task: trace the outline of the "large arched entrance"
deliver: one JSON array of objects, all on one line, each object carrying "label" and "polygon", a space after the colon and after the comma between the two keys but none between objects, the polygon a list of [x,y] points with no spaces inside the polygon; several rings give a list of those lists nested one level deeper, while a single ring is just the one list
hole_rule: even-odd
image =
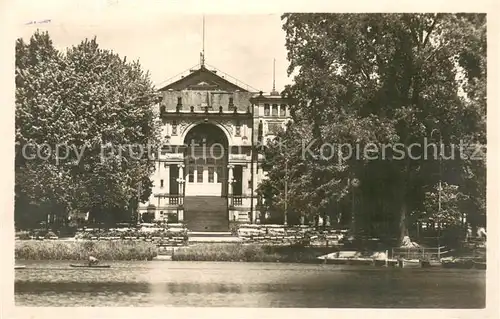
[{"label": "large arched entrance", "polygon": [[184,140],[185,150],[185,196],[215,196],[226,197],[227,193],[227,171],[228,141],[223,131],[218,127],[212,124],[204,123],[195,126],[188,132]]},{"label": "large arched entrance", "polygon": [[227,186],[227,181],[228,171],[227,167],[228,159],[228,140],[223,130],[215,125],[208,123],[202,123],[195,126],[189,130],[184,139],[185,150],[184,153],[185,165],[184,178],[185,182],[184,187],[184,203],[185,219],[190,230],[197,231],[227,231],[229,221],[228,217]]}]

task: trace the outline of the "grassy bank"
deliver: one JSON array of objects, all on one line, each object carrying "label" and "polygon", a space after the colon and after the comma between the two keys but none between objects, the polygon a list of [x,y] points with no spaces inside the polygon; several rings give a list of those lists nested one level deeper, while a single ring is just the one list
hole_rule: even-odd
[{"label": "grassy bank", "polygon": [[232,243],[226,244],[216,243],[210,244],[199,244],[194,246],[178,249],[172,257],[174,261],[231,261],[254,262],[300,262],[304,263],[317,261],[317,257],[329,253],[335,249],[325,247],[276,246],[269,246],[254,244],[246,244]]},{"label": "grassy bank", "polygon": [[157,255],[157,248],[154,244],[146,242],[120,241],[100,241],[96,242],[84,241],[24,241],[20,240],[15,242],[15,258],[18,260],[84,260],[88,259],[89,254],[96,257],[101,260],[150,260]]}]

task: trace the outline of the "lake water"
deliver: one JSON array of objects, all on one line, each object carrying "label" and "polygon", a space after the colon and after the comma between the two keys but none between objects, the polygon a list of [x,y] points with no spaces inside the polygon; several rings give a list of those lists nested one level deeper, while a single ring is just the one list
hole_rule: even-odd
[{"label": "lake water", "polygon": [[27,269],[15,270],[15,300],[17,306],[161,306],[206,307],[210,306],[231,307],[360,308],[364,307],[379,308],[391,307],[402,308],[484,308],[486,271],[474,270],[374,268],[365,266],[316,265],[271,263],[176,262],[168,261],[130,262],[109,262],[111,269],[71,269],[67,261],[34,262],[18,261],[17,265],[26,265]]}]

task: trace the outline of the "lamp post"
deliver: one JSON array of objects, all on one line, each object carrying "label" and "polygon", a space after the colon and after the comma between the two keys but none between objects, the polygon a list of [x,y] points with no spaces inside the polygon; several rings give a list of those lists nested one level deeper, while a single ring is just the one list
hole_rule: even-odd
[{"label": "lamp post", "polygon": [[351,231],[353,236],[357,235],[356,234],[356,216],[355,211],[356,213],[355,200],[355,190],[358,186],[359,188],[360,183],[359,179],[355,178],[352,178],[348,180],[348,181],[352,190],[352,205],[351,224]]},{"label": "lamp post", "polygon": [[440,220],[441,212],[442,190],[442,148],[442,137],[441,132],[437,129],[436,128],[431,131],[431,139],[434,132],[438,132],[440,137],[439,140],[439,152],[438,156],[439,166],[439,173],[438,194],[438,212],[437,217],[438,237],[437,239],[438,243],[438,248],[440,245]]},{"label": "lamp post", "polygon": [[284,210],[284,226],[287,226],[287,220],[288,196],[288,159],[285,159],[285,178],[284,182],[285,188]]},{"label": "lamp post", "polygon": [[139,182],[138,184],[137,191],[137,219],[136,223],[137,225],[139,224],[141,219],[140,208],[139,209],[141,197],[142,191],[142,183]]}]

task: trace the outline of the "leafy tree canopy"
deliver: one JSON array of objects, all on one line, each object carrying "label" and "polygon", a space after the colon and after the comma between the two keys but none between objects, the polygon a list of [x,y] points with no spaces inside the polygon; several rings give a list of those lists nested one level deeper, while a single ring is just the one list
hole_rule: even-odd
[{"label": "leafy tree canopy", "polygon": [[[484,212],[485,182],[484,155],[481,160],[459,157],[465,151],[457,146],[462,142],[468,147],[467,155],[471,155],[470,146],[486,143],[485,119],[486,113],[486,17],[480,14],[283,14],[282,19],[285,32],[290,74],[295,74],[294,84],[287,87],[283,94],[293,101],[291,111],[294,117],[294,124],[280,139],[280,145],[288,147],[287,152],[278,152],[272,144],[267,153],[284,154],[266,159],[272,167],[268,176],[282,175],[284,160],[300,163],[296,169],[301,171],[290,175],[292,199],[296,208],[308,213],[329,212],[332,208],[332,203],[344,201],[352,196],[344,196],[358,190],[347,185],[354,178],[360,180],[358,203],[355,209],[365,221],[364,228],[370,228],[377,215],[384,216],[400,239],[408,234],[408,227],[419,212],[423,211],[425,193],[441,179],[460,186],[471,202],[471,214]],[[299,149],[302,141],[309,145],[312,155],[303,156]],[[283,189],[278,180],[270,178],[266,183],[275,185],[266,189]],[[325,157],[325,143],[336,146]],[[390,147],[383,152],[381,146],[394,146],[397,142],[400,150]],[[437,146],[422,147],[426,141]],[[367,153],[369,144],[376,150]],[[422,146],[409,148],[414,142]],[[350,154],[357,147],[361,152]],[[294,189],[300,190],[301,194],[292,193]]]},{"label": "leafy tree canopy", "polygon": [[143,184],[144,194],[150,192],[151,184],[147,181],[154,165],[147,153],[153,154],[159,142],[159,123],[152,107],[155,102],[155,91],[148,74],[142,70],[138,62],[130,62],[111,51],[100,48],[95,38],[84,41],[63,53],[55,49],[48,34],[37,31],[26,44],[21,38],[16,43],[16,198],[49,210],[66,212],[72,209],[92,212],[94,218],[105,219],[105,212],[120,208],[125,208],[133,197],[137,196],[138,185]]}]

